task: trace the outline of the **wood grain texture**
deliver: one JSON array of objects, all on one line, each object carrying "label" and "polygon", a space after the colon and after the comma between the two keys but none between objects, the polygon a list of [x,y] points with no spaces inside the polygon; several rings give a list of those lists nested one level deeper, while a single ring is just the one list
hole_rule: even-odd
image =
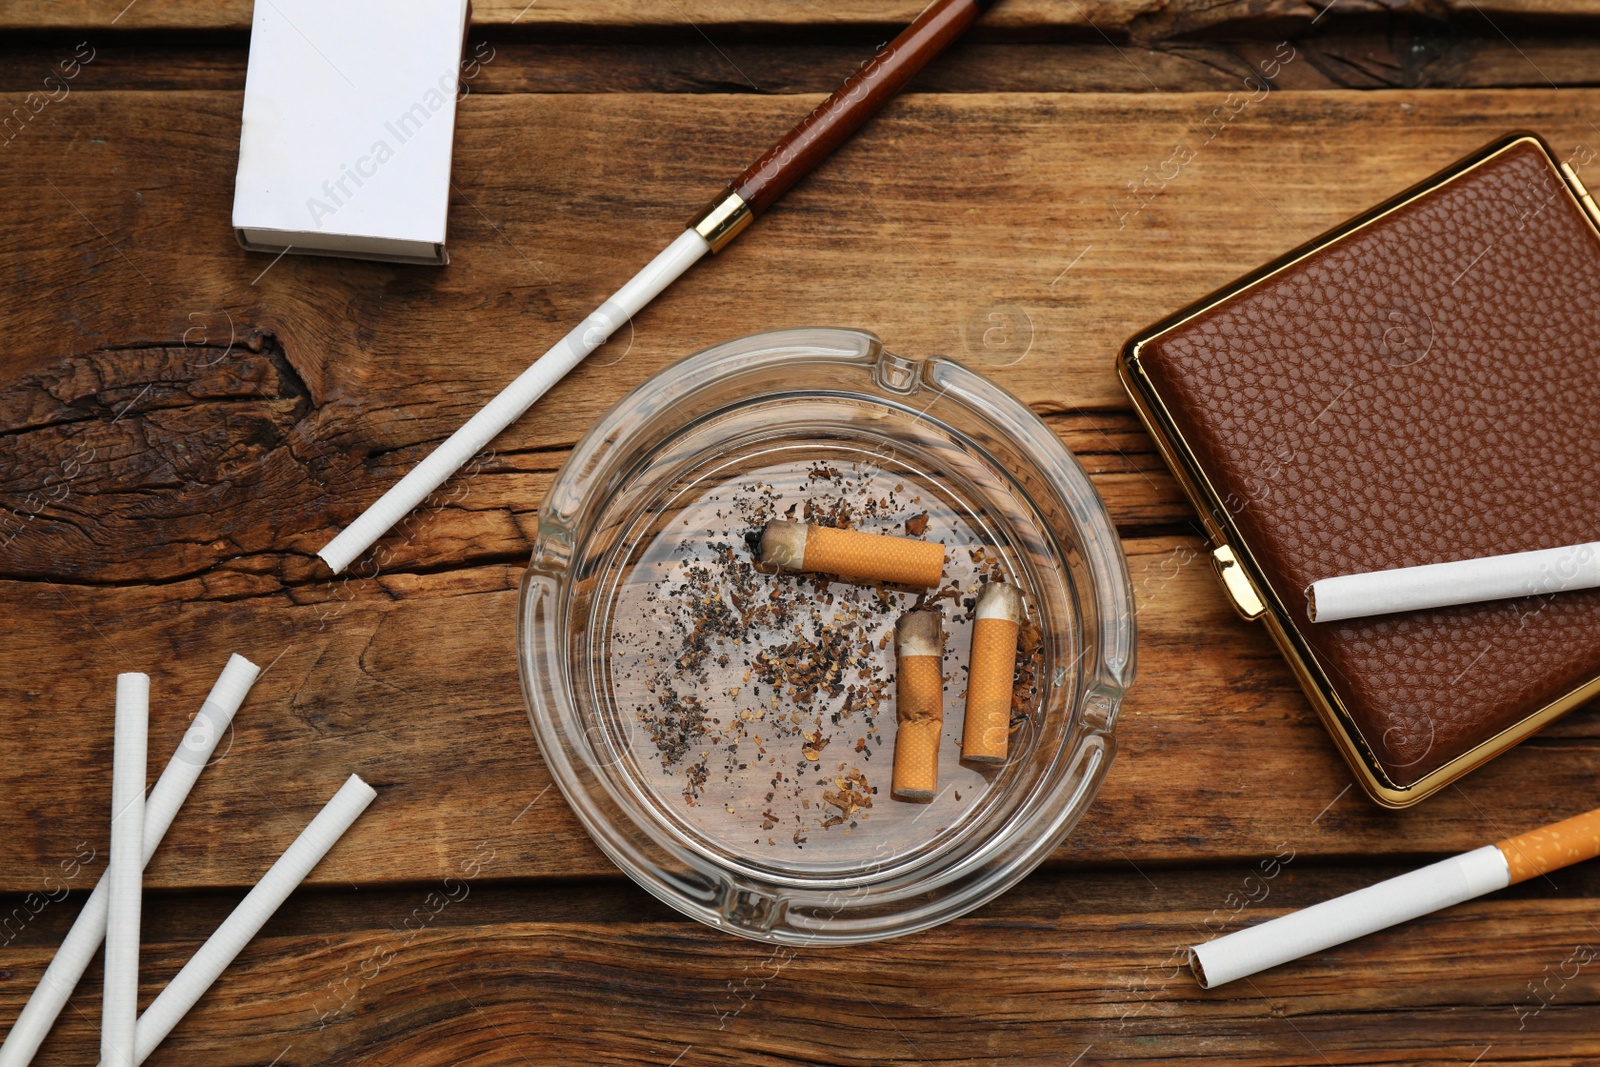
[{"label": "wood grain texture", "polygon": [[[884,39],[862,30],[814,41],[775,40],[777,33],[711,43],[706,40],[568,40],[524,39],[512,28],[477,28],[469,37],[464,83],[472,93],[829,93]],[[1547,27],[1519,28],[1513,41],[1493,30],[1415,20],[1376,30],[1327,33],[1323,26],[1292,38],[1308,61],[1285,69],[1271,81],[1283,90],[1398,88],[1592,87],[1600,77],[1600,41]],[[984,41],[970,33],[929,64],[910,84],[918,92],[1233,92],[1261,68],[1283,37],[1225,40],[1191,39],[1154,43]],[[71,83],[71,93],[99,90],[243,90],[248,39],[242,31],[203,34],[133,34],[94,39],[95,57]],[[55,63],[72,54],[83,36],[59,31],[0,42],[0,93],[43,90]]]},{"label": "wood grain texture", "polygon": [[[224,765],[205,776],[148,876],[162,887],[247,884],[349,770],[379,786],[381,806],[314,876],[319,885],[442,877],[462,848],[500,834],[508,843],[508,877],[598,874],[611,870],[548,786],[521,707],[511,647],[514,592],[544,487],[581,431],[631,386],[704,343],[782,324],[824,322],[873,326],[902,354],[950,353],[982,367],[1028,402],[1083,456],[1124,532],[1141,614],[1141,677],[1121,720],[1122,752],[1091,821],[1059,857],[1094,862],[1256,857],[1291,839],[1322,856],[1438,854],[1502,837],[1590,802],[1596,718],[1581,712],[1414,813],[1382,814],[1345,791],[1348,776],[1266,638],[1223,607],[1174,487],[1134,422],[1110,369],[1116,346],[1138,327],[1512,127],[1540,128],[1565,153],[1594,135],[1580,115],[1600,93],[1275,93],[1237,108],[1220,94],[914,95],[898,102],[724,255],[684,279],[401,528],[348,580],[321,578],[309,555],[682,224],[678,208],[790,122],[809,99],[596,95],[468,97],[458,141],[450,268],[437,270],[241,253],[226,226],[239,98],[231,93],[87,93],[53,104],[0,154],[0,184],[21,191],[2,268],[14,286],[42,297],[0,305],[1,362],[14,385],[0,399],[0,497],[7,509],[0,596],[27,624],[3,650],[0,690],[21,749],[54,756],[9,764],[0,827],[0,890],[27,892],[81,841],[98,841],[110,678],[135,664],[155,675],[154,747],[169,748],[229,650],[274,665],[245,710]],[[1166,181],[1158,176],[1175,143],[1193,141],[1197,158]],[[642,148],[654,166],[631,174],[618,161]],[[250,849],[205,828],[250,827]],[[690,149],[671,130],[706,129]],[[738,126],[706,119],[738,107]]]},{"label": "wood grain texture", "polygon": [[[53,757],[7,768],[7,804],[0,812],[0,890],[32,892],[84,841],[99,848],[107,790],[109,701],[99,699],[126,662],[149,667],[153,678],[152,749],[169,752],[229,649],[266,664],[282,654],[239,715],[223,761],[206,772],[147,872],[147,884],[163,888],[249,884],[351,770],[363,774],[381,793],[371,813],[312,876],[319,885],[441,878],[480,840],[501,845],[505,877],[596,875],[613,872],[550,786],[523,711],[511,651],[517,565],[498,565],[427,575],[402,573],[207,602],[205,578],[139,588],[89,588],[26,582],[0,585],[7,604],[32,623],[11,654],[0,700],[25,712],[9,729],[20,751],[50,751]],[[1141,673],[1119,723],[1121,753],[1089,819],[1056,858],[1084,862],[1250,862],[1286,841],[1314,856],[1427,855],[1469,848],[1559,818],[1592,803],[1593,758],[1600,726],[1593,712],[1579,712],[1417,810],[1386,814],[1347,790],[1348,775],[1266,637],[1224,607],[1195,540],[1150,538],[1127,543],[1141,618]],[[82,776],[63,777],[62,764],[85,768]],[[1521,787],[1528,775],[1538,776],[1540,790]]]},{"label": "wood grain texture", "polygon": [[[1307,26],[1331,9],[1334,17],[1349,19],[1399,13],[1507,22],[1513,27],[1528,19],[1576,18],[1595,14],[1586,0],[1221,0],[1083,0],[1065,4],[1049,0],[1002,0],[983,20],[989,31],[1151,38],[1230,30],[1257,32]],[[481,0],[473,5],[473,24],[480,27],[515,26],[541,30],[672,30],[737,33],[797,27],[823,33],[864,26],[879,28],[907,25],[925,5],[921,0],[838,0],[823,5],[809,0],[771,0],[755,7],[732,0]],[[34,29],[64,27],[86,30],[244,29],[250,26],[251,0],[180,0],[162,4],[147,0],[74,0],[62,4],[44,0],[14,0],[0,10],[0,29]]]},{"label": "wood grain texture", "polygon": [[[440,885],[370,901],[365,915],[343,907],[337,929],[297,930],[325,898],[295,897],[149,1061],[151,1065],[474,1064],[574,1063],[685,1064],[1073,1063],[1180,1063],[1199,1057],[1240,1064],[1578,1063],[1600,1054],[1592,1022],[1600,1001],[1593,919],[1583,899],[1498,896],[1476,901],[1220,990],[1201,991],[1172,958],[1182,945],[1325,895],[1347,881],[1340,873],[1296,868],[1296,859],[1271,881],[1261,902],[1231,910],[1247,872],[1188,882],[1183,874],[1034,878],[998,906],[916,937],[853,949],[772,949],[678,920],[523,916],[492,886],[462,884],[447,904]],[[97,966],[41,1053],[40,1065],[90,1062],[97,1040]],[[143,959],[147,1000],[197,943],[181,933],[148,936]],[[9,1017],[48,955],[33,946],[8,953],[13,980],[0,985],[0,1018]]]},{"label": "wood grain texture", "polygon": [[[0,728],[0,1028],[10,1025],[103,865],[114,674],[132,668],[153,674],[152,762],[160,765],[231,650],[269,667],[147,872],[141,1004],[148,1002],[351,770],[375,784],[381,797],[151,1060],[150,1065],[899,1063],[1578,1064],[1600,1060],[1599,864],[1583,864],[1227,988],[1202,992],[1174,963],[1180,946],[1594,806],[1600,712],[1585,708],[1415,810],[1384,813],[1362,799],[1268,639],[1222,602],[1187,507],[1113,380],[1110,358],[1128,333],[1511,128],[1534,128],[1584,159],[1600,92],[1548,90],[1596,84],[1594,9],[1582,0],[1339,0],[1324,18],[1319,0],[1008,0],[726,254],[697,268],[351,571],[330,582],[309,554],[675,233],[691,212],[922,5],[875,0],[552,0],[475,3],[478,40],[497,50],[472,80],[456,144],[449,267],[444,270],[243,254],[228,229],[250,0],[14,0],[1,14],[0,63],[0,188],[8,197],[0,257]],[[582,431],[632,386],[703,344],[799,322],[868,326],[904,355],[948,354],[975,364],[1025,400],[1083,461],[1122,533],[1140,619],[1140,676],[1118,723],[1119,757],[1081,830],[1041,869],[973,915],[923,935],[863,948],[788,953],[690,924],[627,880],[592,845],[550,782],[524,714],[513,658],[513,606],[542,494]],[[100,1006],[96,963],[37,1063],[93,1063]],[[31,111],[43,75],[87,37],[98,50],[65,97]],[[1243,81],[1276,62],[1269,94]]]},{"label": "wood grain texture", "polygon": [[[122,94],[75,95],[48,107],[0,152],[0,179],[19,191],[6,269],[18,287],[51,297],[0,306],[1,363],[17,386],[5,396],[0,488],[10,515],[0,575],[93,582],[172,581],[245,557],[287,583],[311,578],[310,553],[671,237],[700,200],[815,99],[605,95],[468,96],[461,119],[451,220],[452,267],[440,271],[240,252],[227,225],[239,99],[231,93]],[[973,364],[1062,424],[1128,409],[1109,360],[1130,332],[1512,128],[1540,128],[1563,154],[1583,151],[1595,133],[1578,115],[1597,95],[1526,91],[1483,98],[1470,93],[1069,94],[916,95],[900,100],[726,253],[698,267],[494,444],[496,459],[543,465],[629,389],[674,360],[718,339],[802,322],[868,325],[903,355],[948,354]],[[466,542],[389,544],[390,566],[445,566],[527,547],[505,512]],[[161,552],[130,532],[150,522],[164,527]],[[653,165],[630,175],[623,161],[638,151]],[[1172,163],[1178,144],[1194,152],[1187,166]],[[705,129],[692,146],[671,131]],[[1154,476],[1142,492],[1171,498]],[[802,254],[814,268],[797,275],[790,266]],[[206,413],[237,416],[231,429]]]}]

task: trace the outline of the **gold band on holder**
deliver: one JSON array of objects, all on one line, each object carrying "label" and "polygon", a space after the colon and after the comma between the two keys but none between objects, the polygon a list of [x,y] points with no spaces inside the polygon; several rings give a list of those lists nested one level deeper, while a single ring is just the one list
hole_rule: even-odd
[{"label": "gold band on holder", "polygon": [[689,227],[701,236],[709,245],[712,253],[719,252],[746,228],[754,220],[754,214],[749,205],[737,192],[729,188],[715,198],[689,223]]}]

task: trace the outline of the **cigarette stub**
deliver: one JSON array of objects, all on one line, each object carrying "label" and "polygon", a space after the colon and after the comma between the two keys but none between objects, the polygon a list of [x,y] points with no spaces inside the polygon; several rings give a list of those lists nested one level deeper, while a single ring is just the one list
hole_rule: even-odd
[{"label": "cigarette stub", "polygon": [[1306,588],[1308,618],[1315,623],[1600,587],[1600,542],[1319,579]]},{"label": "cigarette stub", "polygon": [[984,588],[976,604],[969,664],[968,686],[962,746],[963,759],[981,763],[1001,763],[1007,759],[1015,666],[1021,618],[1021,600],[1014,587],[1006,583],[990,582]]},{"label": "cigarette stub", "polygon": [[904,799],[929,800],[937,796],[939,745],[942,728],[943,677],[942,672],[943,633],[938,610],[912,610],[901,616],[896,626],[896,696],[897,726],[893,770],[893,795]]},{"label": "cigarette stub", "polygon": [[937,587],[943,578],[944,547],[942,543],[778,520],[767,522],[759,539],[758,558],[761,563],[787,571],[801,571],[831,574],[862,581],[921,587]]}]

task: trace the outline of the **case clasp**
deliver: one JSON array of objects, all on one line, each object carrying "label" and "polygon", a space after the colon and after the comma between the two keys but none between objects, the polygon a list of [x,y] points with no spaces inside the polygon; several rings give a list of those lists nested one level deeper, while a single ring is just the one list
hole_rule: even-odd
[{"label": "case clasp", "polygon": [[1563,161],[1560,165],[1560,170],[1592,223],[1600,229],[1600,208],[1571,163]]},{"label": "case clasp", "polygon": [[1221,544],[1212,552],[1212,562],[1221,583],[1236,611],[1246,620],[1253,621],[1265,613],[1267,608],[1229,545]]}]

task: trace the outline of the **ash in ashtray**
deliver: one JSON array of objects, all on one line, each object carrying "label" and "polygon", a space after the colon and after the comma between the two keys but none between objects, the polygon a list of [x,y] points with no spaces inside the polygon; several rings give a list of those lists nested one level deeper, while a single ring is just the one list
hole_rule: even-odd
[{"label": "ash in ashtray", "polygon": [[[887,805],[895,728],[893,626],[900,613],[938,599],[953,623],[966,620],[979,585],[1002,575],[993,550],[983,548],[962,516],[878,468],[863,472],[851,463],[775,468],[721,485],[673,514],[641,553],[613,611],[611,679],[619,707],[637,723],[644,758],[696,819],[745,829],[740,838],[757,845],[804,848],[814,833],[854,833]],[[938,590],[916,591],[852,584],[815,575],[771,573],[757,567],[746,535],[775,518],[939,541],[947,545],[946,584]],[[948,750],[958,756],[966,646],[965,637],[947,643],[944,659]],[[1032,674],[1038,651],[1037,633],[1019,657],[1018,709],[1032,708]]]}]

